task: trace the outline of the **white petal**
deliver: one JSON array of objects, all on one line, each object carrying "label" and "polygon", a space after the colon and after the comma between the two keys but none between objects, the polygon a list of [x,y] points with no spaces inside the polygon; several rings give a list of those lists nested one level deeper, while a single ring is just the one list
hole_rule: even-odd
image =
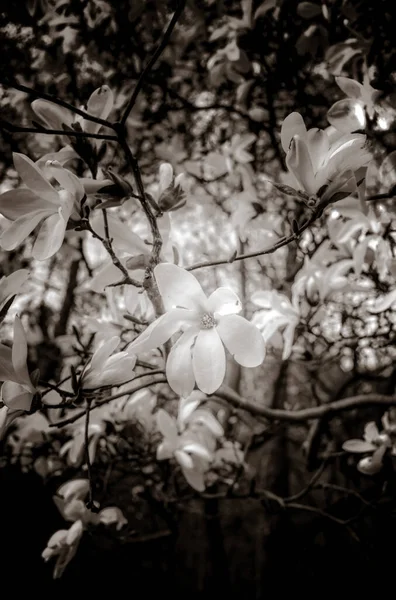
[{"label": "white petal", "polygon": [[177,332],[181,330],[183,326],[197,326],[198,322],[198,318],[195,312],[183,309],[173,309],[158,318],[128,346],[128,351],[133,351],[134,353],[143,352],[159,347],[167,341]]},{"label": "white petal", "polygon": [[177,395],[184,396],[189,396],[194,388],[195,380],[192,365],[191,347],[198,333],[198,329],[190,328],[184,332],[173,346],[169,354],[166,365],[166,375],[170,386]]},{"label": "white petal", "polygon": [[281,133],[281,142],[283,149],[286,153],[289,151],[290,143],[295,135],[299,135],[302,139],[306,138],[307,131],[302,117],[298,112],[293,112],[287,116],[284,120],[282,124]]},{"label": "white petal", "polygon": [[13,250],[23,242],[37,226],[44,219],[52,214],[47,210],[39,210],[21,217],[12,222],[10,226],[2,233],[0,240],[1,247],[6,250]]},{"label": "white petal", "polygon": [[217,327],[217,331],[227,349],[238,363],[246,367],[255,367],[259,365],[263,362],[265,355],[265,344],[262,336],[258,328],[239,315],[226,315],[220,319]]},{"label": "white petal", "polygon": [[[211,394],[217,390],[224,381],[226,366],[226,360],[225,353],[222,342],[215,328],[200,331],[198,335],[193,351],[193,370],[197,385],[204,393]],[[235,315],[231,317],[222,317],[225,318],[233,318]]]},{"label": "white petal", "polygon": [[183,474],[190,486],[197,491],[202,492],[205,490],[204,473],[195,469],[190,469],[182,468]]},{"label": "white petal", "polygon": [[206,309],[207,298],[196,278],[190,273],[182,268],[170,263],[161,263],[155,267],[154,272],[155,278],[166,309],[168,310],[175,307],[181,307],[201,311]]},{"label": "white petal", "polygon": [[63,214],[61,209],[59,209],[59,213],[54,214],[45,219],[41,226],[32,250],[32,256],[38,260],[45,260],[56,254],[63,244],[68,218],[66,219]]},{"label": "white petal", "polygon": [[84,197],[85,193],[84,188],[78,177],[71,172],[67,169],[63,168],[57,161],[48,161],[46,166],[48,171],[58,182],[62,187],[73,195],[79,201]]},{"label": "white petal", "polygon": [[26,390],[26,385],[23,386],[17,383],[11,381],[7,381],[3,383],[1,393],[2,401],[7,407],[13,410],[17,410],[28,411],[30,410],[33,398],[33,393]]},{"label": "white petal", "polygon": [[93,356],[90,364],[90,368],[100,371],[103,367],[104,363],[108,357],[112,354],[117,347],[120,341],[120,337],[114,336],[102,344],[95,352]]},{"label": "white petal", "polygon": [[156,414],[156,418],[157,426],[160,432],[164,437],[166,442],[176,445],[178,437],[177,425],[175,419],[169,415],[169,413],[163,409],[159,409]]},{"label": "white petal", "polygon": [[58,204],[59,200],[58,193],[45,177],[42,172],[33,161],[23,154],[17,153],[13,153],[14,166],[25,185],[34,192],[41,198],[48,201],[48,202]]},{"label": "white petal", "polygon": [[207,307],[209,312],[214,313],[221,315],[231,314],[236,313],[240,311],[242,307],[241,302],[238,296],[230,289],[224,287],[220,287],[213,292],[209,297],[207,301]]}]

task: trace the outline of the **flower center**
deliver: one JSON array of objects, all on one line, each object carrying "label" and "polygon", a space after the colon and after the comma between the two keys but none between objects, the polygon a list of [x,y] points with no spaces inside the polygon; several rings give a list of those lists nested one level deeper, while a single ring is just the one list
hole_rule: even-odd
[{"label": "flower center", "polygon": [[203,329],[210,329],[216,326],[216,322],[213,315],[209,313],[204,313],[201,318],[200,325],[202,330]]}]

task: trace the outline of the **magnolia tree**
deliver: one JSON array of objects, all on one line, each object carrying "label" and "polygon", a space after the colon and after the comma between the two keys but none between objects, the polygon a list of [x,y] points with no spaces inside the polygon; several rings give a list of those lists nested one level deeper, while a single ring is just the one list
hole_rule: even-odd
[{"label": "magnolia tree", "polygon": [[[327,466],[341,459],[364,477],[359,487],[366,490],[393,477],[392,456],[396,454],[394,378],[396,295],[396,245],[393,197],[396,181],[396,152],[383,144],[383,134],[394,126],[395,112],[381,90],[372,87],[373,75],[357,45],[337,68],[338,101],[327,107],[327,124],[307,128],[298,105],[278,123],[265,108],[248,104],[247,97],[261,66],[253,64],[253,76],[238,35],[262,19],[280,19],[280,3],[263,2],[254,12],[251,2],[241,2],[242,20],[229,14],[211,32],[210,42],[218,44],[205,65],[215,87],[224,83],[237,89],[237,105],[228,107],[240,120],[206,151],[187,153],[176,136],[148,166],[143,148],[135,149],[133,132],[140,94],[183,19],[184,2],[178,2],[152,55],[148,57],[130,94],[104,83],[91,93],[81,107],[8,78],[2,81],[6,96],[16,91],[30,99],[30,124],[0,121],[7,134],[36,136],[32,153],[12,152],[13,167],[0,195],[0,247],[14,266],[0,281],[1,346],[0,353],[1,406],[0,429],[5,460],[37,473],[58,490],[53,498],[66,524],[53,533],[41,555],[54,563],[54,577],[60,577],[75,555],[84,533],[109,529],[116,538],[128,539],[129,515],[139,497],[149,497],[169,510],[192,497],[232,497],[248,480],[249,494],[287,509],[316,510],[300,500],[322,485]],[[309,426],[300,444],[314,473],[300,493],[285,498],[254,484],[254,470],[248,459],[255,426],[270,436],[276,423]],[[282,365],[335,362],[342,373],[379,374],[387,385],[380,391],[369,387],[352,396],[342,394],[339,380],[329,381],[336,394],[325,399],[314,397],[306,407],[285,397],[275,407],[265,395],[266,380],[275,362]],[[34,297],[43,292],[62,315],[67,304],[65,327],[46,330],[58,362],[53,369],[38,369],[42,347],[37,325],[43,317]],[[128,505],[107,494],[107,473],[120,461],[135,478]],[[268,118],[276,121],[271,145],[278,163],[263,174],[254,168],[261,126]],[[360,437],[325,441],[332,419],[343,419],[352,410]],[[211,111],[225,110],[210,99],[211,92],[205,89],[183,102],[201,116],[200,126]],[[329,19],[330,5],[302,2],[299,9],[303,19]],[[48,22],[62,14],[63,4],[29,3],[30,15],[42,14]],[[299,42],[307,44],[322,25],[310,24]],[[69,264],[69,278],[66,285],[53,265]],[[353,488],[338,486],[339,494],[360,496],[365,507],[369,502]],[[358,420],[364,406],[376,409],[370,422]],[[210,237],[218,238],[216,254],[210,255]],[[340,519],[318,507],[319,513],[340,523]]]}]

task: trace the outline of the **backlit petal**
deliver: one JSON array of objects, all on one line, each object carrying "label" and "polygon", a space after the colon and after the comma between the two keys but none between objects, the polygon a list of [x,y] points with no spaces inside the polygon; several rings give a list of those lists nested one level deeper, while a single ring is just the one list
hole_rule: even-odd
[{"label": "backlit petal", "polygon": [[14,190],[10,190],[0,195],[0,214],[13,221],[28,214],[29,214],[42,210],[48,210],[52,213],[55,209],[53,203],[47,202],[46,200],[41,198],[29,189],[19,188]]},{"label": "backlit petal", "polygon": [[198,328],[189,328],[184,332],[173,346],[169,354],[166,365],[166,375],[170,386],[177,395],[184,396],[189,396],[194,388],[195,380],[192,365],[191,347],[198,333]]},{"label": "backlit petal", "polygon": [[26,387],[19,384],[11,381],[7,381],[2,385],[1,395],[3,403],[9,408],[15,410],[19,410],[28,411],[30,410],[33,398],[33,393],[26,390]]},{"label": "backlit petal", "polygon": [[182,309],[173,309],[160,317],[148,326],[146,330],[131,343],[128,347],[128,351],[132,351],[135,353],[147,351],[160,346],[170,339],[173,335],[184,327],[198,326],[199,320],[195,312]]},{"label": "backlit petal", "polygon": [[38,260],[45,260],[54,255],[61,248],[66,231],[67,221],[63,216],[61,208],[58,213],[52,215],[45,219],[41,226],[32,250],[32,256]]},{"label": "backlit petal", "polygon": [[182,268],[170,263],[161,263],[155,267],[154,272],[155,278],[166,309],[168,310],[174,307],[181,307],[199,311],[206,310],[206,305],[207,299],[198,280],[189,272]]},{"label": "backlit petal", "polygon": [[217,390],[224,381],[226,366],[226,361],[224,348],[221,340],[215,328],[200,331],[198,335],[193,351],[193,370],[197,385],[204,393],[211,394]]},{"label": "backlit petal", "polygon": [[11,224],[2,234],[0,238],[0,246],[6,250],[13,250],[21,244],[44,218],[45,219],[52,214],[46,210],[38,210],[33,213],[20,217],[11,223]]},{"label": "backlit petal", "polygon": [[248,367],[255,367],[259,365],[263,362],[265,355],[265,344],[262,336],[257,327],[239,315],[226,315],[220,319],[216,329],[222,341],[237,362],[243,366]]},{"label": "backlit petal", "polygon": [[31,159],[24,155],[19,153],[13,153],[14,166],[25,185],[40,197],[48,201],[48,202],[57,204],[59,202],[58,197],[58,193],[45,177],[43,173]]},{"label": "backlit petal", "polygon": [[289,150],[291,141],[295,135],[299,135],[302,139],[306,138],[307,131],[302,117],[298,112],[293,112],[287,116],[284,120],[282,124],[281,133],[281,143],[284,150],[286,154]]},{"label": "backlit petal", "polygon": [[215,313],[222,315],[231,314],[236,313],[240,311],[242,307],[241,302],[237,294],[230,289],[224,287],[220,287],[213,292],[209,297],[207,301],[207,306],[208,312]]},{"label": "backlit petal", "polygon": [[286,164],[289,169],[296,178],[303,190],[310,194],[315,194],[317,190],[312,163],[307,145],[299,136],[295,136],[291,142],[290,149],[286,157]]}]

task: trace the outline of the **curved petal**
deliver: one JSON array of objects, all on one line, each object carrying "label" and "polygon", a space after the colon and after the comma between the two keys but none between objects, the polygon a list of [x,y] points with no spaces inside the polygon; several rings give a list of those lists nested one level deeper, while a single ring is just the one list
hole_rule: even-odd
[{"label": "curved petal", "polygon": [[54,205],[39,197],[29,189],[19,188],[14,190],[10,190],[0,195],[0,214],[1,214],[8,219],[14,221],[19,218],[35,212],[44,210],[52,212],[54,211]]},{"label": "curved petal", "polygon": [[71,127],[74,120],[74,114],[69,110],[50,101],[42,99],[36,99],[31,103],[31,107],[36,114],[49,128],[57,130],[62,129],[63,124],[67,125]]},{"label": "curved petal", "polygon": [[194,389],[195,379],[192,364],[191,347],[198,333],[198,329],[190,328],[184,332],[173,346],[169,354],[166,365],[166,375],[170,386],[177,395],[184,396],[189,396]]},{"label": "curved petal", "polygon": [[13,367],[12,360],[12,350],[8,347],[3,344],[0,344],[0,381],[13,381],[17,378]]},{"label": "curved petal", "polygon": [[26,390],[26,386],[23,386],[17,383],[10,381],[4,382],[2,387],[1,394],[2,400],[7,407],[13,410],[17,410],[28,411],[30,410],[33,398],[33,393]]},{"label": "curved petal", "polygon": [[206,305],[207,299],[198,280],[190,273],[182,268],[170,263],[161,263],[155,267],[154,272],[155,278],[166,309],[168,310],[175,307],[181,307],[201,311],[206,309]]},{"label": "curved petal", "polygon": [[180,466],[184,468],[191,469],[194,467],[193,459],[192,458],[188,453],[183,451],[184,450],[176,450],[174,454],[175,457]]},{"label": "curved petal", "polygon": [[307,134],[306,126],[302,117],[298,112],[293,112],[287,116],[284,120],[282,124],[281,133],[281,142],[284,152],[288,153],[291,142],[295,135],[299,135],[303,139],[305,139]]},{"label": "curved petal", "polygon": [[[87,112],[92,115],[106,120],[113,107],[114,101],[114,96],[112,91],[107,85],[103,85],[92,93],[87,104]],[[84,119],[84,131],[88,133],[97,133],[102,126],[92,121]]]},{"label": "curved petal", "polygon": [[254,367],[258,366],[263,362],[265,355],[265,344],[262,336],[257,327],[239,315],[226,315],[220,319],[216,329],[222,341],[228,350],[239,364],[246,367]]},{"label": "curved petal", "polygon": [[173,181],[173,168],[171,164],[166,162],[160,164],[159,171],[159,196],[168,188],[170,187]]},{"label": "curved petal", "polygon": [[184,326],[193,327],[198,327],[199,322],[199,318],[195,312],[182,309],[173,309],[160,317],[150,324],[145,331],[136,338],[128,347],[128,351],[133,351],[134,353],[147,351],[151,349],[157,348],[166,342],[176,333],[181,330]]},{"label": "curved petal", "polygon": [[241,302],[237,294],[230,289],[224,287],[220,287],[213,292],[209,297],[207,301],[207,307],[208,311],[212,313],[216,313],[220,315],[233,314],[239,312],[242,308]]},{"label": "curved petal", "polygon": [[330,147],[329,139],[327,135],[323,130],[316,128],[309,130],[307,134],[307,139],[309,152],[315,174],[325,161],[327,155]]},{"label": "curved petal", "polygon": [[50,216],[52,211],[50,212],[46,210],[38,210],[33,213],[20,217],[11,223],[11,224],[2,234],[0,238],[0,246],[5,250],[13,250],[23,242],[37,226],[40,222]]},{"label": "curved petal", "polygon": [[102,344],[94,353],[90,364],[90,368],[99,370],[103,368],[104,361],[112,354],[117,347],[120,341],[120,336],[114,336]]},{"label": "curved petal", "polygon": [[193,350],[193,370],[197,385],[205,394],[212,394],[220,387],[224,380],[226,369],[226,360],[224,348],[222,342],[215,328],[205,330],[200,330]]},{"label": "curved petal", "polygon": [[329,123],[342,133],[351,133],[358,130],[364,129],[366,125],[366,115],[363,102],[355,99],[348,98],[337,101],[333,104],[327,113],[327,119]]},{"label": "curved petal", "polygon": [[175,446],[177,442],[178,438],[178,433],[176,421],[173,417],[170,416],[168,412],[163,409],[159,409],[156,414],[156,418],[157,426],[160,432],[164,437],[166,442]]},{"label": "curved petal", "polygon": [[13,338],[12,357],[13,366],[18,379],[16,380],[20,383],[23,383],[29,386],[34,392],[34,387],[32,386],[27,366],[28,349],[26,335],[19,317],[17,315],[14,320]]},{"label": "curved petal", "polygon": [[15,271],[0,281],[0,302],[1,302],[14,295],[18,293],[23,285],[27,280],[29,276],[29,271],[26,269],[20,269]]},{"label": "curved petal", "polygon": [[286,165],[296,178],[302,188],[309,194],[315,194],[317,190],[317,186],[315,182],[315,178],[311,159],[307,145],[305,141],[297,135],[298,136],[294,136],[290,144],[290,149],[286,157]]},{"label": "curved petal", "polygon": [[67,169],[61,166],[59,162],[55,160],[46,162],[46,169],[58,182],[61,186],[63,188],[72,194],[79,201],[84,197],[85,193],[84,188],[78,177],[73,173]]},{"label": "curved petal", "polygon": [[66,230],[67,220],[63,217],[61,207],[58,213],[52,215],[45,219],[41,226],[32,250],[32,256],[38,260],[45,260],[54,255],[62,246]]},{"label": "curved petal", "polygon": [[197,491],[201,492],[205,491],[204,473],[195,469],[188,469],[182,467],[182,472],[185,478],[191,487]]},{"label": "curved petal", "polygon": [[157,460],[164,460],[172,458],[175,449],[174,446],[166,441],[162,441],[157,448],[156,455]]},{"label": "curved petal", "polygon": [[375,450],[376,446],[370,442],[359,439],[350,439],[343,443],[342,447],[345,451],[353,453],[360,453],[371,452]]},{"label": "curved petal", "polygon": [[14,166],[25,185],[40,197],[52,204],[59,204],[58,193],[45,177],[43,173],[33,161],[23,154],[17,153],[13,153]]}]

